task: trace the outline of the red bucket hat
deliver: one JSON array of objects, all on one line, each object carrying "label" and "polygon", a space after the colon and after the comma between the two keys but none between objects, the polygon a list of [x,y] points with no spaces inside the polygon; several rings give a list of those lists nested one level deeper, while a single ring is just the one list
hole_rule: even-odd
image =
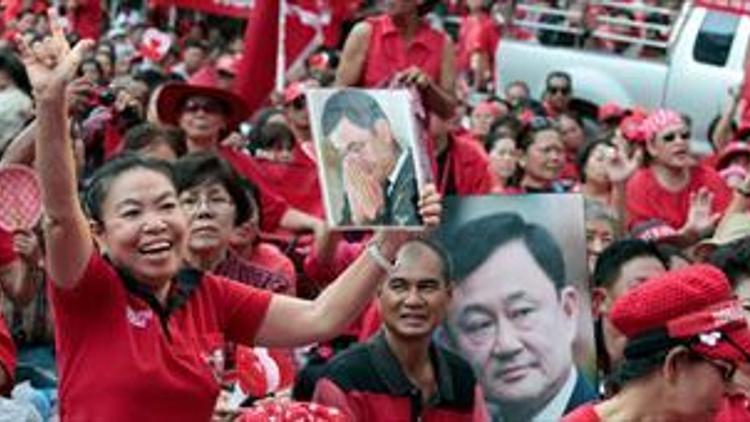
[{"label": "red bucket hat", "polygon": [[750,355],[750,334],[741,304],[734,298],[728,281],[721,271],[710,265],[698,264],[671,271],[651,279],[624,294],[614,303],[610,317],[611,323],[628,338],[625,354],[626,359],[638,359],[683,343],[705,357],[733,362],[746,361]]},{"label": "red bucket hat", "polygon": [[215,78],[207,72],[199,72],[185,83],[171,83],[164,85],[159,94],[157,101],[157,109],[159,118],[161,122],[177,126],[182,106],[189,97],[200,96],[217,100],[225,104],[227,112],[226,116],[228,129],[232,130],[248,116],[248,107],[242,98],[232,92],[217,88]]}]

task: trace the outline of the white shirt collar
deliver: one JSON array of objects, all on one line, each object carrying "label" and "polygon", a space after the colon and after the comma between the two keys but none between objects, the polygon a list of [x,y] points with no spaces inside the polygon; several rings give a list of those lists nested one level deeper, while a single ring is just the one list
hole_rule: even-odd
[{"label": "white shirt collar", "polygon": [[578,375],[575,366],[572,366],[567,379],[564,385],[551,401],[538,413],[532,418],[532,422],[540,422],[557,421],[561,419],[564,413],[568,403],[574,391]]},{"label": "white shirt collar", "polygon": [[408,157],[408,155],[406,152],[402,152],[398,160],[394,169],[387,179],[389,183],[386,194],[390,196],[394,188],[400,172],[402,168],[405,164]]}]

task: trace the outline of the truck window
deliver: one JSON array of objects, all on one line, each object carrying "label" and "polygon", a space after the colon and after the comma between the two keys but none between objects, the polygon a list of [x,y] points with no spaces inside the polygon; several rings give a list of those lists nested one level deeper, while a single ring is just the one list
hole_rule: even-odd
[{"label": "truck window", "polygon": [[698,62],[721,67],[725,66],[728,59],[738,24],[740,19],[738,15],[714,11],[707,11],[697,37],[693,52],[694,59]]}]

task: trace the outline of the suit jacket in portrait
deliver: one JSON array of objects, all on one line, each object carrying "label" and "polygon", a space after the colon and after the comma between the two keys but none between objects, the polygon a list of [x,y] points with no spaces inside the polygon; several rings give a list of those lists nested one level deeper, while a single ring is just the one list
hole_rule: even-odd
[{"label": "suit jacket in portrait", "polygon": [[[386,180],[383,186],[384,206],[373,221],[364,225],[381,226],[417,226],[422,224],[418,209],[419,195],[413,157],[411,152],[407,152],[404,161],[393,182]],[[340,225],[353,225],[349,200],[345,196]]]}]

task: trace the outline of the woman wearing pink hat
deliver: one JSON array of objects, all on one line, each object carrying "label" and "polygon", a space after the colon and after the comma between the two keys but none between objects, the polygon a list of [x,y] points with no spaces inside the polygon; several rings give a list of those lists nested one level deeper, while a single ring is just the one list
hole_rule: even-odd
[{"label": "woman wearing pink hat", "polygon": [[690,148],[691,136],[690,128],[679,114],[672,110],[660,109],[651,113],[643,122],[641,128],[645,138],[646,166],[638,171],[628,182],[626,191],[628,218],[627,227],[631,230],[647,225],[651,227],[641,235],[651,239],[669,238],[682,246],[689,246],[709,234],[732,199],[732,193],[714,169],[696,163]]}]

